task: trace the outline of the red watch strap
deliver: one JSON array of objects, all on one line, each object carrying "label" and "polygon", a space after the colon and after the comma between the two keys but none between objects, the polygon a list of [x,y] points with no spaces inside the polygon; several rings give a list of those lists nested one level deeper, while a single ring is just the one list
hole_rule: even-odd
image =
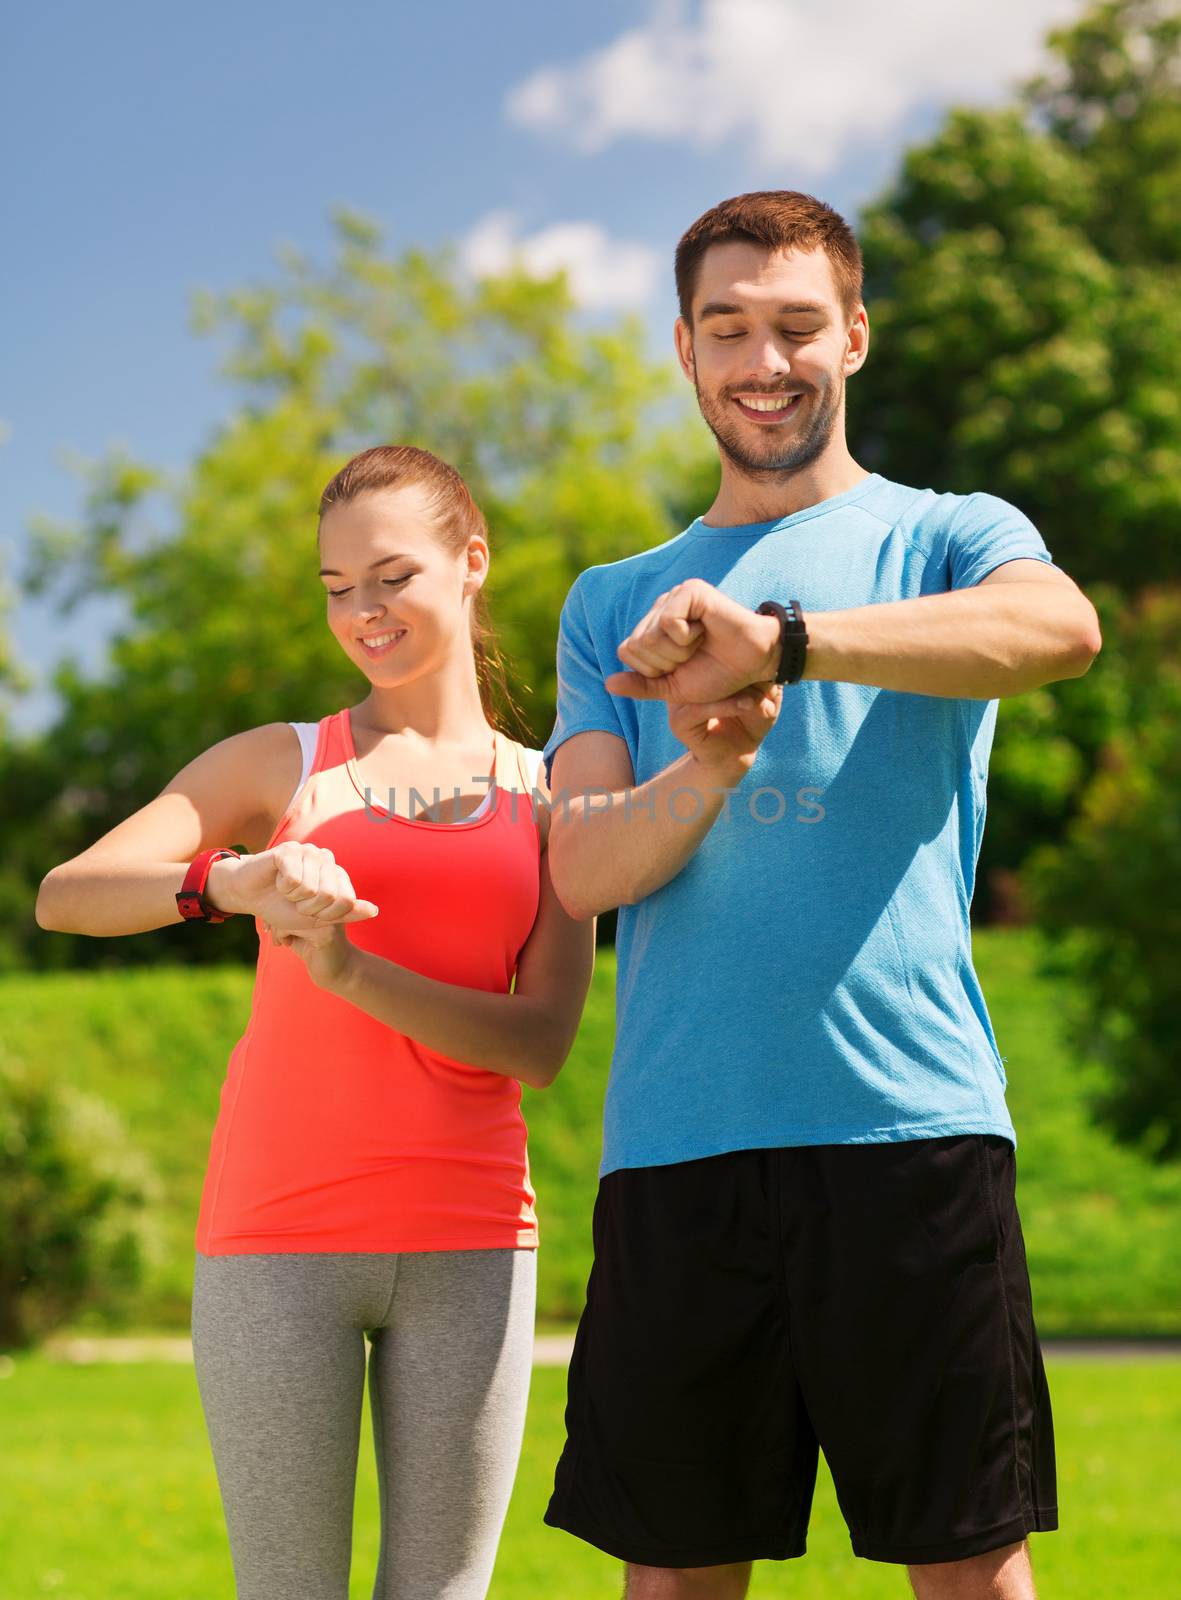
[{"label": "red watch strap", "polygon": [[220,922],[235,914],[215,909],[204,899],[204,891],[210,869],[214,861],[229,856],[238,856],[239,852],[230,848],[214,847],[201,852],[189,864],[181,889],[175,896],[177,904],[183,919]]}]

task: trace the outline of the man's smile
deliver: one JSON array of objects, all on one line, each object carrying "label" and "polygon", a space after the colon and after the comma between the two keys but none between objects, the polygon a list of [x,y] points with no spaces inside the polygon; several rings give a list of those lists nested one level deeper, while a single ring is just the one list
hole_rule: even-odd
[{"label": "man's smile", "polygon": [[744,416],[763,425],[775,425],[794,415],[798,410],[802,392],[789,395],[752,395],[745,397],[733,396],[733,402]]}]

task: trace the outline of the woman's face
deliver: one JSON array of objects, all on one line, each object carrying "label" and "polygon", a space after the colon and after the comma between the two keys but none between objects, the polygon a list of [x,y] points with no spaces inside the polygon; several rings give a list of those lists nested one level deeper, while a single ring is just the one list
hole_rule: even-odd
[{"label": "woman's face", "polygon": [[327,594],[327,622],[345,652],[375,685],[391,685],[442,667],[471,635],[465,601],[481,587],[488,565],[488,543],[476,534],[456,557],[445,550],[433,534],[426,493],[419,484],[365,492],[352,501],[331,507],[320,523],[321,578]]}]

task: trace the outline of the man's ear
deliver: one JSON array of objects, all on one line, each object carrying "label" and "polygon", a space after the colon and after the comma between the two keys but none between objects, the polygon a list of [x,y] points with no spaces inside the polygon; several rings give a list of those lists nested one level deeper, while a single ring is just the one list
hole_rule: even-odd
[{"label": "man's ear", "polygon": [[852,365],[846,367],[846,376],[851,376],[862,368],[868,358],[870,339],[870,332],[868,315],[863,305],[859,305],[854,324],[860,330],[860,349]]},{"label": "man's ear", "polygon": [[674,345],[682,369],[691,380],[695,373],[695,361],[691,333],[683,318],[679,314],[674,323]]}]

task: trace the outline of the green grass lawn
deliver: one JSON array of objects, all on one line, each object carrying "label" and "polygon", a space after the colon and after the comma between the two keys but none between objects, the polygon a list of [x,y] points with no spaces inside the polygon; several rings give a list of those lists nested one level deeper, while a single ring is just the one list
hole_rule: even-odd
[{"label": "green grass lawn", "polygon": [[[1007,1067],[1008,1100],[1018,1133],[1018,1197],[1028,1249],[1038,1327],[1042,1334],[1181,1334],[1181,1166],[1157,1168],[1114,1143],[1088,1121],[1084,1104],[1089,1072],[1066,1051],[1060,1038],[1061,990],[1035,974],[1038,936],[1033,930],[980,930],[973,939],[976,964]],[[163,1185],[158,1260],[126,1315],[136,1326],[188,1327],[194,1232],[200,1187],[227,1057],[247,1018],[253,973],[246,968],[138,968],[78,974],[10,975],[0,979],[0,1052],[42,1064],[112,1104],[156,1166]],[[598,951],[594,983],[575,1048],[550,1091],[523,1090],[540,1227],[539,1319],[570,1322],[579,1316],[590,1259],[590,1224],[599,1155],[601,1104],[611,1051],[615,962],[612,948]]]},{"label": "green grass lawn", "polygon": [[[161,1365],[67,1367],[32,1356],[18,1357],[0,1387],[0,1600],[232,1600],[234,1587],[216,1480],[191,1367]],[[1163,1600],[1181,1594],[1181,1478],[1175,1468],[1181,1425],[1181,1360],[1048,1362],[1058,1456],[1060,1530],[1030,1538],[1041,1600]],[[490,1591],[494,1600],[606,1600],[621,1593],[621,1563],[540,1522],[563,1437],[564,1371],[535,1369],[522,1461]],[[901,1569],[854,1558],[822,1464],[806,1557],[798,1561],[757,1564],[751,1596],[790,1596],[794,1600],[863,1600],[910,1593]],[[377,1558],[378,1518],[371,1434],[366,1406],[358,1478],[351,1597],[369,1600]]]}]

